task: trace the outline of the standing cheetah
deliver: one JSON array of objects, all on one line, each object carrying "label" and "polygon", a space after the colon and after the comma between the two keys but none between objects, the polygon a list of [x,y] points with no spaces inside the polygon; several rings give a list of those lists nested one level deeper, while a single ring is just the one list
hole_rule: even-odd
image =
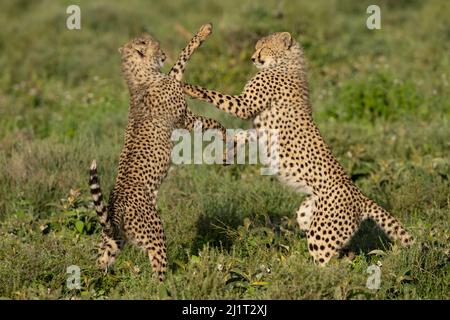
[{"label": "standing cheetah", "polygon": [[411,243],[412,239],[398,221],[382,208],[362,194],[347,176],[322,137],[313,121],[306,76],[304,55],[301,47],[288,32],[279,32],[260,39],[255,46],[256,51],[251,59],[260,70],[246,85],[242,94],[232,96],[188,84],[184,84],[184,92],[192,97],[211,103],[222,110],[244,119],[252,118],[257,131],[276,129],[278,133],[278,142],[277,149],[279,162],[278,179],[308,196],[297,212],[297,220],[301,229],[307,232],[308,249],[317,264],[324,265],[347,244],[362,220],[369,218],[375,221],[391,239],[398,240],[405,245]]},{"label": "standing cheetah", "polygon": [[90,189],[103,231],[97,262],[101,268],[106,269],[113,264],[116,256],[127,240],[136,244],[148,253],[153,270],[162,282],[167,264],[165,238],[161,221],[156,209],[156,200],[159,187],[166,175],[170,164],[170,156],[172,148],[171,136],[173,129],[180,128],[193,129],[195,122],[200,121],[204,130],[211,128],[220,130],[224,138],[225,130],[217,121],[194,115],[187,107],[180,81],[183,74],[185,65],[193,52],[204,41],[211,31],[211,24],[203,25],[181,53],[177,62],[167,76],[159,71],[166,57],[158,42],[147,35],[132,40],[119,49],[122,56],[122,69],[130,94],[129,118],[125,136],[125,142],[120,157],[117,177],[107,207],[103,204],[95,160],[92,163],[90,171]]}]

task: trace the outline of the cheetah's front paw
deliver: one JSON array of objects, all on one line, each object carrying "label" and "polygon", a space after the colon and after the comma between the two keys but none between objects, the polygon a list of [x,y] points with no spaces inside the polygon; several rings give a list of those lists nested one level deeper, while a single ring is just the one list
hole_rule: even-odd
[{"label": "cheetah's front paw", "polygon": [[202,42],[203,41],[212,33],[212,25],[211,23],[207,23],[207,24],[202,25],[199,30],[197,34]]}]

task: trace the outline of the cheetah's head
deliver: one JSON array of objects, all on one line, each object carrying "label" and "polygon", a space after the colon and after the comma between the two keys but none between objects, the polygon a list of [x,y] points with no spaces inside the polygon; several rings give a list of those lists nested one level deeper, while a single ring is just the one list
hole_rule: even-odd
[{"label": "cheetah's head", "polygon": [[257,68],[262,69],[276,66],[285,62],[293,57],[298,55],[300,47],[293,39],[289,32],[277,32],[263,38],[256,43],[255,52],[251,58]]},{"label": "cheetah's head", "polygon": [[120,48],[118,49],[122,56],[122,61],[129,65],[134,67],[139,66],[146,69],[155,69],[159,70],[163,65],[166,58],[165,54],[160,47],[160,43],[147,34],[143,34],[143,35],[130,41]]}]

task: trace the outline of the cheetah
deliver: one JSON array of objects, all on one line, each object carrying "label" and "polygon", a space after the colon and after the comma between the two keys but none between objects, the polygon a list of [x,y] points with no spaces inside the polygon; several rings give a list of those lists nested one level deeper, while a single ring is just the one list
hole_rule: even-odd
[{"label": "cheetah", "polygon": [[153,270],[162,282],[167,266],[165,239],[162,223],[157,211],[156,203],[158,190],[169,169],[172,146],[171,134],[174,129],[181,128],[191,130],[201,122],[203,130],[212,129],[219,130],[225,137],[225,128],[215,120],[195,115],[188,109],[183,92],[181,82],[186,63],[194,51],[206,38],[211,32],[211,23],[202,26],[181,53],[178,60],[168,74],[163,74],[160,70],[165,60],[165,55],[157,41],[147,34],[130,41],[120,48],[122,69],[130,95],[128,123],[125,133],[124,146],[120,156],[117,177],[107,207],[103,202],[95,159],[91,164],[89,184],[96,211],[102,227],[102,239],[97,260],[98,266],[107,271],[126,242],[130,242],[144,249],[148,254]]},{"label": "cheetah", "polygon": [[278,154],[278,168],[277,176],[280,181],[307,195],[297,212],[297,221],[301,229],[306,232],[308,249],[315,262],[321,266],[327,264],[331,258],[342,251],[363,220],[370,218],[393,240],[399,240],[404,246],[412,243],[412,238],[395,218],[373,201],[363,195],[348,177],[321,135],[313,120],[306,75],[305,60],[302,47],[288,32],[277,32],[259,40],[255,47],[255,52],[251,58],[259,71],[245,86],[243,92],[238,95],[229,95],[188,84],[183,85],[184,92],[190,96],[212,104],[224,111],[243,119],[253,119],[253,124],[256,130],[277,130],[278,134],[277,150]]}]

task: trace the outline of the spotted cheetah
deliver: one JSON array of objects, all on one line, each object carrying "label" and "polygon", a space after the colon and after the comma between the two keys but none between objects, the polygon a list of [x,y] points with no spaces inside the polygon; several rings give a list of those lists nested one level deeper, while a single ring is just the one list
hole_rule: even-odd
[{"label": "spotted cheetah", "polygon": [[98,177],[96,161],[93,161],[90,170],[90,188],[94,203],[102,228],[102,241],[99,247],[98,266],[106,270],[113,264],[116,256],[126,241],[136,244],[148,253],[153,270],[162,282],[167,265],[165,238],[161,220],[157,212],[156,203],[158,190],[168,171],[172,146],[171,135],[173,130],[177,128],[193,129],[196,122],[201,123],[203,130],[210,128],[219,130],[225,137],[225,129],[217,121],[195,115],[187,108],[181,84],[182,77],[186,63],[194,51],[206,38],[211,32],[211,25],[207,24],[202,27],[180,54],[179,59],[168,74],[163,74],[160,70],[165,60],[165,55],[158,42],[146,34],[129,42],[118,50],[121,54],[122,68],[130,94],[130,102],[128,122],[123,149],[120,156],[117,176],[114,187],[110,195],[108,206],[104,205]]},{"label": "spotted cheetah", "polygon": [[308,196],[297,211],[297,220],[301,229],[307,233],[308,248],[316,263],[323,266],[335,255],[341,252],[357,229],[362,220],[369,218],[375,221],[391,239],[398,240],[404,245],[410,244],[413,240],[398,221],[376,203],[362,194],[345,173],[343,168],[333,155],[313,121],[303,51],[299,43],[294,40],[288,32],[279,32],[260,39],[255,46],[256,50],[251,59],[260,71],[247,83],[242,93],[238,95],[228,95],[189,84],[184,84],[184,91],[187,95],[210,103],[222,110],[243,119],[253,118],[253,123],[257,130],[275,129],[278,133],[278,179]]}]

